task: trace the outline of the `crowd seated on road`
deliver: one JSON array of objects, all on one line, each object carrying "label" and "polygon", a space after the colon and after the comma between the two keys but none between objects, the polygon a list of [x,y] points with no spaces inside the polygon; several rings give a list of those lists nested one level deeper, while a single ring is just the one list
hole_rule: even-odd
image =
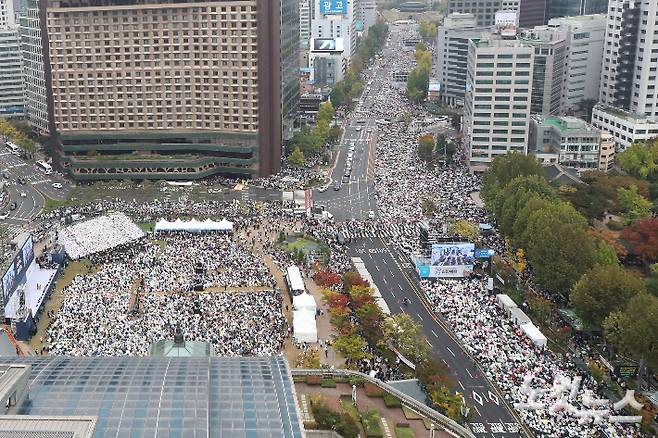
[{"label": "crowd seated on road", "polygon": [[582,379],[578,400],[570,402],[580,409],[589,409],[583,406],[583,395],[587,390],[596,395],[597,385],[590,375],[579,372],[572,361],[561,360],[550,349],[537,347],[524,335],[520,329],[497,305],[495,296],[486,290],[486,281],[478,279],[462,279],[458,280],[424,281],[422,286],[437,313],[447,320],[470,354],[477,359],[488,377],[500,387],[511,405],[528,402],[528,396],[523,390],[524,379],[531,377],[531,388],[548,391],[536,399],[546,408],[519,411],[525,422],[537,436],[572,437],[596,436],[605,430],[610,437],[631,437],[635,426],[611,424],[605,421],[600,425],[588,423],[580,424],[577,417],[564,411],[551,412],[550,408],[560,399],[551,395],[555,380],[561,376],[572,379],[578,376]]}]

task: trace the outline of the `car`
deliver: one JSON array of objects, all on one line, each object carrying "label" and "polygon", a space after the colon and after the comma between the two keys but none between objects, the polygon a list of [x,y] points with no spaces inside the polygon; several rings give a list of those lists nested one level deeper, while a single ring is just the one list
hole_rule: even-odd
[{"label": "car", "polygon": [[24,178],[20,177],[18,178],[17,179],[18,183],[22,185],[26,184],[26,180]]},{"label": "car", "polygon": [[338,181],[334,183],[333,190],[335,191],[339,191],[341,187],[341,183],[342,182]]},{"label": "car", "polygon": [[8,218],[9,214],[9,212],[5,212],[0,214],[0,220],[3,220]]},{"label": "car", "polygon": [[356,128],[355,131],[357,132],[361,132],[362,128],[360,126]]},{"label": "car", "polygon": [[324,193],[323,192],[327,191],[328,187],[329,186],[323,186],[318,189],[319,194],[320,193]]},{"label": "car", "polygon": [[7,172],[3,172],[2,174],[3,178],[8,179],[10,178],[10,176]]},{"label": "car", "polygon": [[18,207],[17,206],[16,202],[11,202],[9,207],[11,211],[12,210],[14,210]]},{"label": "car", "polygon": [[60,183],[57,182],[53,183],[52,182],[52,187],[58,189],[62,189],[63,187],[64,186]]},{"label": "car", "polygon": [[372,128],[368,128],[367,131],[368,133],[372,133],[373,129],[372,131]]},{"label": "car", "polygon": [[27,195],[25,192],[20,192],[20,197],[24,198],[28,196]]},{"label": "car", "polygon": [[372,210],[371,209],[368,213],[368,219],[375,219],[375,212]]}]

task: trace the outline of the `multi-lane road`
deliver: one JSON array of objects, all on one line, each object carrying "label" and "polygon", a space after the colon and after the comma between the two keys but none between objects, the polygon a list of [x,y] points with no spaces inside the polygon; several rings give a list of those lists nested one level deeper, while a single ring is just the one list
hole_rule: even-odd
[{"label": "multi-lane road", "polygon": [[[37,169],[33,161],[25,160],[12,154],[0,143],[0,167],[1,181],[5,183],[5,188],[9,199],[0,206],[0,214],[8,214],[7,218],[3,219],[2,223],[8,227],[10,231],[19,229],[34,219],[43,208],[46,201],[45,197],[55,200],[64,200],[68,198],[69,185],[66,180],[56,175],[46,175]],[[63,185],[61,189],[51,186],[55,181]],[[9,205],[15,201],[17,207],[12,211]],[[19,178],[25,183],[19,183]]]},{"label": "multi-lane road", "polygon": [[[522,430],[503,396],[486,379],[482,371],[464,350],[445,322],[436,315],[421,288],[409,259],[401,252],[390,246],[380,239],[360,239],[352,243],[350,250],[350,256],[361,258],[393,314],[405,312],[422,324],[425,336],[433,351],[441,357],[452,371],[458,386],[457,390],[463,394],[467,403],[474,410],[469,426],[476,436],[503,437],[522,436]],[[409,298],[408,304],[403,304],[403,298]]]}]

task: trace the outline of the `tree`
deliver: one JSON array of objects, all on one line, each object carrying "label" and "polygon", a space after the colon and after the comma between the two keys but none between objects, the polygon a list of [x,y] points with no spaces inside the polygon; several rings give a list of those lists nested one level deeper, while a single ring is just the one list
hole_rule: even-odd
[{"label": "tree", "polygon": [[418,138],[418,144],[417,151],[419,156],[423,161],[427,162],[431,162],[433,159],[433,153],[435,144],[433,136],[429,133]]},{"label": "tree", "polygon": [[468,239],[472,241],[476,240],[479,236],[479,224],[465,220],[459,220],[449,226],[449,230],[451,234],[460,236]]},{"label": "tree", "polygon": [[483,199],[490,209],[494,202],[498,193],[513,179],[519,176],[527,176],[534,175],[543,176],[541,167],[533,157],[514,152],[506,155],[495,158],[486,172],[483,177],[481,194]]},{"label": "tree", "polygon": [[415,321],[412,317],[405,313],[401,313],[389,317],[384,320],[382,329],[384,336],[388,343],[408,359],[417,365],[426,361],[431,350],[422,334],[422,326]]},{"label": "tree", "polygon": [[549,320],[553,312],[553,303],[547,299],[541,296],[533,296],[528,299],[528,305],[533,315],[540,321],[545,322]]},{"label": "tree", "polygon": [[634,143],[622,153],[617,155],[616,159],[623,170],[632,175],[638,178],[645,179],[655,174],[658,169],[658,141],[654,140],[650,144]]},{"label": "tree", "polygon": [[365,350],[368,345],[367,341],[357,334],[352,334],[345,336],[339,336],[334,340],[332,345],[335,351],[350,362],[350,368],[356,368],[356,362],[371,358],[371,355],[365,351]]},{"label": "tree", "polygon": [[312,369],[316,369],[320,368],[320,354],[317,348],[312,347],[308,349],[299,353],[296,362],[296,368]]},{"label": "tree", "polygon": [[339,142],[341,137],[343,133],[343,129],[339,126],[335,126],[330,129],[328,137],[328,141],[333,144]]},{"label": "tree", "polygon": [[646,293],[639,293],[632,298],[625,310],[611,313],[605,320],[603,324],[606,339],[618,348],[621,352],[629,355],[636,359],[644,358],[648,367],[654,370],[658,369],[658,298]]},{"label": "tree", "polygon": [[300,149],[299,147],[295,147],[295,148],[292,153],[289,157],[288,160],[288,164],[293,168],[299,168],[303,166],[305,162],[305,158],[303,153]]},{"label": "tree", "polygon": [[647,292],[642,280],[630,272],[619,266],[603,266],[597,265],[585,274],[575,285],[570,295],[570,299],[580,317],[596,327],[600,327],[606,317],[612,312],[624,309],[632,297],[638,294]]},{"label": "tree", "polygon": [[651,214],[652,203],[639,194],[636,186],[632,186],[629,188],[625,188],[621,187],[617,189],[619,207],[621,211],[628,220],[632,222],[641,219],[649,217]]},{"label": "tree", "polygon": [[438,208],[434,202],[429,199],[423,199],[421,202],[421,209],[424,215],[427,216],[431,216],[436,212]]},{"label": "tree", "polygon": [[335,111],[331,101],[326,101],[321,103],[318,110],[317,119],[318,122],[322,120],[329,122],[333,119],[335,115]]},{"label": "tree", "polygon": [[370,287],[369,282],[362,277],[355,271],[348,271],[344,273],[342,278],[344,289],[348,291],[355,285],[359,286]]},{"label": "tree", "polygon": [[461,421],[461,408],[464,402],[462,394],[458,393],[454,393],[444,386],[441,386],[434,389],[429,396],[435,408],[436,408],[445,415],[456,421]]},{"label": "tree", "polygon": [[525,205],[520,209],[516,215],[516,218],[511,229],[511,240],[519,247],[526,248],[528,243],[525,239],[525,231],[528,225],[528,221],[533,213],[549,206],[553,202],[551,199],[535,193],[530,196],[525,202]]},{"label": "tree", "polygon": [[619,266],[619,260],[616,252],[614,247],[603,240],[599,240],[597,243],[597,249],[596,264],[603,266]]},{"label": "tree", "polygon": [[593,266],[596,260],[596,250],[593,240],[587,232],[586,219],[568,204],[561,202],[549,203],[546,207],[532,213],[528,221],[528,226],[521,236],[526,246],[526,255],[532,267],[536,280],[548,290],[554,292],[567,293],[578,279]]},{"label": "tree", "polygon": [[429,72],[423,69],[417,67],[409,73],[407,83],[407,97],[414,102],[420,102],[426,99],[429,82]]},{"label": "tree", "polygon": [[654,262],[658,261],[658,218],[647,218],[649,219],[639,220],[623,230],[619,236],[630,244],[632,253],[646,262]]},{"label": "tree", "polygon": [[498,193],[493,204],[493,211],[496,217],[501,232],[505,235],[512,236],[514,233],[514,225],[519,213],[529,199],[535,195],[544,198],[548,198],[553,196],[553,189],[543,177],[536,175],[520,176],[513,179]]},{"label": "tree", "polygon": [[577,209],[589,219],[602,219],[607,211],[614,205],[608,193],[600,185],[594,184],[581,184],[569,190],[561,190],[560,195],[563,199],[568,200]]}]

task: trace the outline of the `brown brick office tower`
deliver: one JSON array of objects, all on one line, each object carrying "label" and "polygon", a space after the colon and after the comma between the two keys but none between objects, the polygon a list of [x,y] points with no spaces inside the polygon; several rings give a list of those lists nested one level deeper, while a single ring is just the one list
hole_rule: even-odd
[{"label": "brown brick office tower", "polygon": [[267,175],[279,170],[283,132],[290,129],[298,101],[298,11],[295,0],[178,1],[158,0],[52,0],[41,3],[42,31],[48,37],[43,49],[49,62],[44,67],[48,93],[49,120],[57,163],[74,178],[80,180],[115,179],[196,179],[216,174],[243,176]]}]

